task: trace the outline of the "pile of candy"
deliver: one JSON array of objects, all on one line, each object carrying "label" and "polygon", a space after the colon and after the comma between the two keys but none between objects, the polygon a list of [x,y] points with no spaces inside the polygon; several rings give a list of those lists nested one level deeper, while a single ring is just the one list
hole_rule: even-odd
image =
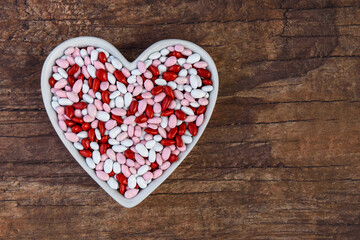
[{"label": "pile of candy", "polygon": [[137,61],[137,69],[129,71],[119,60],[103,49],[90,46],[81,48],[71,47],[65,50],[63,56],[56,61],[52,69],[53,73],[49,80],[53,95],[51,105],[58,115],[58,122],[66,137],[81,154],[89,167],[95,170],[98,178],[106,182],[113,189],[117,189],[127,198],[132,198],[137,195],[140,189],[144,189],[152,180],[158,178],[174,162],[178,160],[178,155],[186,149],[186,145],[191,143],[197,134],[198,128],[203,122],[209,95],[213,88],[211,78],[211,72],[207,69],[208,63],[202,60],[200,55],[180,45],[166,47],[160,51],[151,53],[146,61]]}]

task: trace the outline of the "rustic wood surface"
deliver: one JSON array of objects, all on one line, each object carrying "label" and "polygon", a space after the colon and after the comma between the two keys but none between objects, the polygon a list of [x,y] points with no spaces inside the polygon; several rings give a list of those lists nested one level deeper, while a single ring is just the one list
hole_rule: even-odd
[{"label": "rustic wood surface", "polygon": [[[360,10],[358,1],[334,0],[194,1],[131,1],[53,0],[49,1],[23,0],[16,1],[2,0],[0,4],[0,203],[0,239],[342,239],[360,239]],[[129,59],[133,59],[151,44],[161,39],[178,38],[192,41],[206,49],[217,63],[220,79],[219,98],[209,125],[197,145],[173,175],[141,204],[131,209],[123,208],[104,192],[82,169],[64,147],[52,127],[43,106],[40,89],[40,72],[47,54],[62,41],[81,35],[89,35],[103,38],[112,43]]]}]

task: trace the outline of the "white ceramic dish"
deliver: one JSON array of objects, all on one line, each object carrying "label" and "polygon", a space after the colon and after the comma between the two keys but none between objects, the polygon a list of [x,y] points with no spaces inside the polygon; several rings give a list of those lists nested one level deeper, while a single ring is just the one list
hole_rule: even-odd
[{"label": "white ceramic dish", "polygon": [[[41,90],[45,108],[52,124],[59,137],[62,141],[68,150],[80,165],[111,197],[124,207],[130,208],[135,206],[141,202],[163,182],[181,163],[193,148],[204,131],[207,125],[214,108],[217,97],[219,85],[218,73],[215,63],[207,52],[196,44],[183,40],[173,39],[163,40],[155,43],[148,48],[133,62],[128,62],[120,52],[111,44],[103,39],[92,37],[77,37],[66,41],[57,46],[48,56],[43,66],[41,76]],[[64,50],[71,46],[75,46],[79,47],[90,46],[101,47],[120,60],[126,68],[130,70],[135,69],[139,60],[144,61],[152,52],[159,51],[164,47],[176,45],[181,44],[195,52],[201,55],[202,59],[208,63],[208,68],[212,74],[211,80],[212,80],[214,89],[210,94],[208,107],[205,113],[205,119],[202,125],[199,127],[197,136],[195,136],[192,143],[187,146],[187,150],[179,155],[178,161],[174,162],[159,178],[152,181],[146,189],[142,189],[137,196],[131,199],[127,199],[116,190],[111,189],[108,184],[97,177],[94,170],[90,169],[87,165],[77,149],[65,137],[58,124],[57,115],[51,105],[51,99],[52,95],[50,91],[50,87],[48,80],[52,73],[52,67],[57,59],[63,55]]]}]

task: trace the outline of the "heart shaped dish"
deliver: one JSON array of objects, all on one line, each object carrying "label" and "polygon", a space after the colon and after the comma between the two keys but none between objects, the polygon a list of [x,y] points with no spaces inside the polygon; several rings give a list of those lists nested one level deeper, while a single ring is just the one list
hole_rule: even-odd
[{"label": "heart shaped dish", "polygon": [[86,172],[114,199],[123,206],[129,208],[136,206],[161,184],[181,163],[196,144],[206,127],[215,106],[219,85],[218,73],[214,62],[208,53],[197,45],[188,41],[174,39],[162,40],[150,46],[134,62],[128,62],[120,52],[111,44],[103,39],[92,37],[77,37],[66,41],[57,46],[48,56],[43,66],[41,76],[41,90],[46,111],[55,130],[67,149]]}]

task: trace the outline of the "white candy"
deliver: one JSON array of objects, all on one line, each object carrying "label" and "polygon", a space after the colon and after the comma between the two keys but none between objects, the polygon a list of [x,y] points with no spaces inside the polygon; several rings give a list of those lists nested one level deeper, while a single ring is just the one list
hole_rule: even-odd
[{"label": "white candy", "polygon": [[145,180],[141,177],[137,177],[136,181],[139,186],[139,187],[143,189],[147,187],[147,184]]},{"label": "white candy", "polygon": [[120,94],[120,91],[115,91],[109,95],[110,100],[111,99],[114,99],[119,96],[120,96],[121,92]]},{"label": "white candy", "polygon": [[102,137],[100,132],[99,129],[95,129],[95,135],[98,140],[101,140]]},{"label": "white candy", "polygon": [[52,101],[51,104],[54,110],[56,111],[56,108],[60,106],[58,102],[59,101]]},{"label": "white candy", "polygon": [[113,145],[112,148],[113,151],[118,152],[123,152],[128,149],[126,148],[128,147],[126,147],[122,145]]},{"label": "white candy", "polygon": [[197,87],[202,87],[202,81],[200,77],[197,79]]},{"label": "white candy", "polygon": [[100,100],[102,99],[101,93],[100,92],[96,92],[95,95],[96,98]]},{"label": "white candy", "polygon": [[200,61],[201,56],[199,54],[195,53],[191,55],[187,58],[186,62],[192,64],[196,63],[196,62]]},{"label": "white candy", "polygon": [[185,135],[190,136],[192,136],[190,132],[188,131],[190,130],[186,130],[185,133]]},{"label": "white candy", "polygon": [[192,109],[186,106],[182,106],[184,107],[181,107],[181,110],[188,115],[191,115],[189,116],[194,115],[194,113]]},{"label": "white candy", "polygon": [[167,81],[163,79],[156,79],[155,82],[156,84],[162,86],[166,86],[167,85]]},{"label": "white candy", "polygon": [[110,101],[109,105],[110,107],[111,108],[115,108],[115,100],[113,99],[111,100]]},{"label": "white candy", "polygon": [[209,85],[205,86],[204,87],[203,85],[202,90],[206,92],[211,92],[213,90],[213,86]]},{"label": "white candy", "polygon": [[193,108],[197,108],[201,105],[197,102],[194,102],[190,103],[190,106],[195,107]]},{"label": "white candy", "polygon": [[151,64],[152,66],[152,60],[149,59],[144,62],[147,69]]},{"label": "white candy", "polygon": [[142,144],[140,143],[138,143],[135,147],[136,150],[140,155],[144,157],[148,157],[149,155],[148,149]]},{"label": "white candy", "polygon": [[161,57],[161,53],[159,52],[155,52],[151,54],[150,54],[148,58],[152,60],[157,59],[160,57]]},{"label": "white candy", "polygon": [[149,149],[153,148],[156,142],[155,140],[151,140],[147,141],[145,145],[147,149]]},{"label": "white candy", "polygon": [[69,106],[73,104],[73,102],[69,99],[65,98],[61,98],[58,100],[58,104],[62,106]]},{"label": "white candy", "polygon": [[79,150],[83,150],[84,148],[82,144],[78,142],[76,142],[73,144],[75,148]]},{"label": "white candy", "polygon": [[121,130],[122,129],[118,126],[109,131],[109,137],[113,139],[114,139],[120,134]]},{"label": "white candy", "polygon": [[127,89],[125,85],[122,83],[118,81],[117,84],[117,88],[120,92],[120,93],[124,94],[127,93]]},{"label": "white candy", "polygon": [[160,52],[162,56],[165,56],[169,54],[171,52],[167,49],[165,48],[160,51]]},{"label": "white candy", "polygon": [[53,78],[57,81],[63,78],[59,73],[54,73],[53,76]]},{"label": "white candy", "polygon": [[160,74],[166,71],[167,69],[167,67],[165,65],[161,64],[158,66],[158,69]]},{"label": "white candy", "polygon": [[121,167],[119,163],[118,162],[114,162],[113,165],[113,170],[115,174],[117,174],[121,173]]},{"label": "white candy", "polygon": [[82,131],[78,133],[77,132],[77,136],[80,138],[87,138],[88,136],[88,132],[86,131]]},{"label": "white candy", "polygon": [[197,75],[190,75],[190,84],[193,89],[196,89],[198,86],[198,79],[201,81],[200,77]]},{"label": "white candy", "polygon": [[200,89],[195,89],[193,90],[192,90],[190,94],[191,94],[192,97],[197,98],[201,98],[205,96],[206,94],[206,92]]},{"label": "white candy", "polygon": [[88,54],[86,50],[87,49],[81,49],[80,52],[81,57],[84,58],[87,56],[88,56]]},{"label": "white candy", "polygon": [[[186,59],[184,58],[179,58],[177,61],[180,66],[184,66],[183,65],[186,61]],[[186,75],[185,74],[185,76],[186,76]]]},{"label": "white candy", "polygon": [[104,166],[104,172],[109,173],[112,171],[113,167],[113,160],[109,159],[107,159],[106,161],[105,159]]},{"label": "white candy", "polygon": [[[154,149],[150,149],[149,152],[148,160],[152,163],[155,162],[156,158],[156,154]],[[156,144],[155,142],[154,146]]]},{"label": "white candy", "polygon": [[82,92],[85,94],[87,94],[89,90],[89,85],[87,84],[83,84],[82,87]]},{"label": "white candy", "polygon": [[60,68],[58,68],[58,72],[63,78],[67,79],[68,75],[66,71],[64,69]]},{"label": "white candy", "polygon": [[95,169],[96,166],[92,158],[86,158],[85,160],[87,165],[88,165],[89,168],[94,169]]},{"label": "white candy", "polygon": [[114,67],[116,69],[120,70],[122,67],[122,63],[116,58],[111,58],[111,63]]},{"label": "white candy", "polygon": [[156,142],[160,142],[162,139],[161,135],[157,134],[159,135],[155,135],[153,138]]},{"label": "white candy", "polygon": [[78,66],[79,64],[79,68],[80,67],[84,66],[84,61],[82,57],[78,56],[76,57],[75,58],[75,62]]},{"label": "white candy", "polygon": [[179,85],[178,83],[177,88],[179,91],[183,91],[184,89],[184,85],[180,84]]},{"label": "white candy", "polygon": [[123,108],[124,106],[124,100],[122,96],[117,96],[119,97],[115,98],[115,106],[118,108]]},{"label": "white candy", "polygon": [[162,120],[160,124],[162,128],[166,128],[166,127],[168,124],[168,117],[161,117]]},{"label": "white candy", "polygon": [[194,139],[190,136],[183,135],[182,137],[181,135],[181,138],[183,142],[183,143],[188,144],[190,144],[193,140]]},{"label": "white candy", "polygon": [[134,189],[135,188],[137,183],[135,175],[131,175],[128,179],[128,186],[130,189]]},{"label": "white candy", "polygon": [[127,131],[128,127],[128,125],[124,124],[121,125],[121,130],[125,132]]},{"label": "white candy", "polygon": [[137,174],[141,176],[142,175],[146,173],[149,169],[149,166],[148,165],[144,165],[142,166],[137,170]]},{"label": "white candy", "polygon": [[124,95],[124,104],[127,109],[130,105],[132,101],[132,94],[128,92]]},{"label": "white candy", "polygon": [[121,145],[123,145],[127,147],[131,147],[133,145],[133,141],[130,139],[124,139],[126,140],[121,141]]},{"label": "white candy", "polygon": [[188,71],[185,69],[184,69],[180,70],[180,72],[178,74],[179,77],[186,77],[188,75]]},{"label": "white candy", "polygon": [[96,118],[101,121],[106,122],[110,119],[110,114],[104,111],[98,111],[96,115]]},{"label": "white candy", "polygon": [[92,152],[92,156],[93,160],[95,163],[96,164],[98,164],[100,162],[101,158],[100,152],[96,150]]},{"label": "white candy", "polygon": [[112,73],[108,72],[107,75],[108,80],[110,84],[115,84],[116,83],[116,79]]},{"label": "white candy", "polygon": [[132,84],[136,82],[136,75],[131,75],[128,79],[127,77],[127,82],[130,84]]},{"label": "white candy", "polygon": [[189,85],[184,85],[184,90],[187,92],[191,92],[192,91],[192,87]]},{"label": "white candy", "polygon": [[107,185],[108,184],[110,188],[114,189],[114,190],[119,188],[119,184],[117,180],[116,180],[112,177],[107,181]]},{"label": "white candy", "polygon": [[[131,71],[132,76],[133,75],[137,75],[136,76],[143,74],[137,69],[135,69]],[[129,81],[129,83],[130,83],[130,82]]]},{"label": "white candy", "polygon": [[175,90],[177,86],[177,84],[173,81],[171,81],[167,83],[168,86],[172,88],[172,90]]},{"label": "white candy", "polygon": [[81,111],[82,115],[84,116],[88,114],[88,112],[86,108],[82,110]]},{"label": "white candy", "polygon": [[94,101],[94,99],[89,95],[85,93],[84,95],[83,93],[83,100],[88,103],[93,103]]},{"label": "white candy", "polygon": [[92,50],[90,55],[91,63],[93,64],[94,61],[98,60],[98,53],[100,53],[96,50]]},{"label": "white candy", "polygon": [[116,145],[120,144],[120,142],[114,139],[110,138],[108,141],[109,144],[112,145]]},{"label": "white candy", "polygon": [[90,145],[90,147],[94,150],[99,150],[99,144],[95,142],[91,142]]},{"label": "white candy", "polygon": [[94,66],[92,65],[87,65],[87,70],[90,75],[92,78],[96,78],[96,70]]},{"label": "white candy", "polygon": [[156,152],[161,152],[164,147],[163,146],[163,145],[158,142],[157,142],[153,148]]},{"label": "white candy", "polygon": [[197,75],[197,70],[193,68],[190,68],[188,71],[189,74],[193,75]]}]

